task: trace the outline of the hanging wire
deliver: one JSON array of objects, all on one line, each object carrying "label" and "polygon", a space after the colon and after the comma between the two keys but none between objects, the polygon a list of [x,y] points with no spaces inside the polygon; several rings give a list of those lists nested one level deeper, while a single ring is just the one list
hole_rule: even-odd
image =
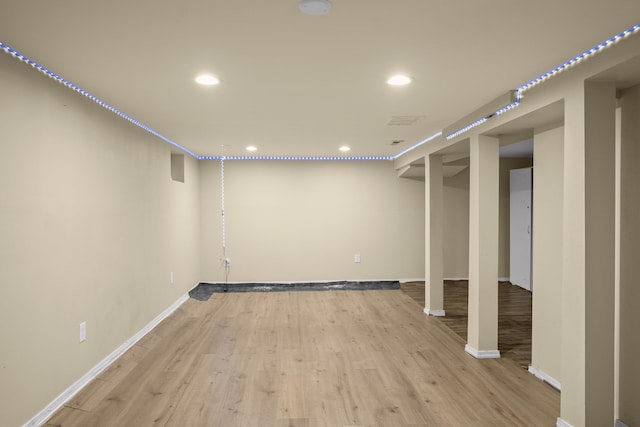
[{"label": "hanging wire", "polygon": [[221,186],[221,217],[222,247],[223,257],[227,256],[226,255],[226,236],[225,213],[225,184],[224,163],[224,159],[221,159],[220,162]]}]

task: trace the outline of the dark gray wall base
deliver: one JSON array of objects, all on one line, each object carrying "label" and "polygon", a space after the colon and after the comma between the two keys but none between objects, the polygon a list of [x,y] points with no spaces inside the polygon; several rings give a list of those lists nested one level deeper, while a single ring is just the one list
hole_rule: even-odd
[{"label": "dark gray wall base", "polygon": [[347,290],[395,290],[400,289],[400,285],[398,281],[372,281],[352,282],[343,281],[339,282],[313,283],[237,283],[231,284],[209,283],[201,283],[189,292],[189,297],[202,301],[207,301],[213,293],[234,292],[282,292],[305,291],[324,291]]}]

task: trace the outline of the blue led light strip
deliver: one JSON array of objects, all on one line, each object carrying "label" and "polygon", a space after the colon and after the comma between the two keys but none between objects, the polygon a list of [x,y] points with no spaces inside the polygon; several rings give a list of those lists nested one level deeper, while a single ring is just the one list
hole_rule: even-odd
[{"label": "blue led light strip", "polygon": [[246,160],[269,161],[384,161],[393,160],[395,156],[356,156],[350,157],[328,156],[200,156],[199,160]]},{"label": "blue led light strip", "polygon": [[631,35],[640,30],[640,24],[637,24],[619,33],[597,45],[587,50],[556,67],[548,71],[525,83],[517,88],[518,91],[525,91],[555,75],[569,67],[576,64],[606,48]]},{"label": "blue led light strip", "polygon": [[417,143],[412,146],[411,146],[392,157],[394,160],[407,153],[417,148],[422,145],[431,141],[441,136],[442,135],[442,131],[440,131],[436,133]]},{"label": "blue led light strip", "polygon": [[199,160],[297,160],[320,161],[354,161],[393,160],[394,156],[362,156],[358,157],[302,156],[201,156],[193,152],[125,113],[76,85],[17,51],[4,43],[0,42],[0,49],[11,55],[15,58],[31,66],[44,74],[76,92],[86,97],[106,109],[168,143],[173,146]]},{"label": "blue led light strip", "polygon": [[604,49],[637,32],[640,30],[640,24],[636,24],[595,46],[568,60],[556,67],[519,86],[516,90],[516,101],[505,106],[486,117],[481,118],[470,124],[446,136],[446,140],[452,139],[487,121],[491,118],[502,114],[516,107],[520,104],[522,97],[522,93],[541,83],[568,68],[590,57]]},{"label": "blue led light strip", "polygon": [[109,104],[85,90],[65,79],[56,73],[43,66],[22,54],[4,43],[0,42],[0,49],[17,59],[31,66],[44,74],[76,92],[82,95],[106,109],[157,137],[168,143],[183,152],[188,154],[197,159],[200,159],[198,155],[158,132],[141,122],[128,115],[115,107]]},{"label": "blue led light strip", "polygon": [[[111,112],[143,129],[173,146],[199,160],[243,160],[304,161],[360,161],[383,160],[394,160],[428,142],[442,136],[442,131],[436,133],[393,156],[363,156],[355,157],[307,156],[200,156],[175,142],[151,128],[114,107],[41,65],[1,42],[0,48],[17,59],[30,65],[49,77],[54,79],[69,88],[83,95]],[[522,98],[522,93],[541,83],[568,68],[590,57],[604,49],[635,33],[640,31],[640,24],[636,24],[550,70],[519,86],[516,90],[516,100],[493,113],[477,120],[450,134],[445,136],[448,141],[486,122],[491,118],[502,114],[518,106]]]}]

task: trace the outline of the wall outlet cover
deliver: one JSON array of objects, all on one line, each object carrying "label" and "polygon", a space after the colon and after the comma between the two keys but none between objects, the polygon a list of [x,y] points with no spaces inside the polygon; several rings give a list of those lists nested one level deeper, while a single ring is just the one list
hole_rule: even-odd
[{"label": "wall outlet cover", "polygon": [[80,323],[79,336],[80,334],[79,338],[80,342],[84,342],[86,339],[86,321]]}]

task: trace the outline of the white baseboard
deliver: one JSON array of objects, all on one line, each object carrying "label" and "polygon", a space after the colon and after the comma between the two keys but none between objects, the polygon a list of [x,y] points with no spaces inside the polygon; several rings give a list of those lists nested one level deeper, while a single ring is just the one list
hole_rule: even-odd
[{"label": "white baseboard", "polygon": [[465,346],[465,351],[477,359],[478,359],[501,358],[499,350],[478,350],[472,347],[468,343]]},{"label": "white baseboard", "polygon": [[574,427],[574,426],[562,419],[563,418],[558,417],[556,423],[556,427]]},{"label": "white baseboard", "polygon": [[[556,427],[575,427],[569,423],[561,418],[559,417],[558,416],[556,423]],[[615,420],[614,427],[629,427],[629,426],[619,420]]]},{"label": "white baseboard", "polygon": [[[460,277],[458,278],[445,278],[442,280],[455,281],[467,281],[470,279],[467,277]],[[510,282],[510,277],[498,277],[498,281],[503,282]]]},{"label": "white baseboard", "polygon": [[441,317],[445,316],[445,311],[443,310],[432,310],[425,308],[424,308],[423,312],[428,315],[434,316],[437,317]]},{"label": "white baseboard", "polygon": [[528,368],[529,372],[538,378],[547,383],[559,391],[561,391],[561,383],[557,380],[544,372],[530,365]]},{"label": "white baseboard", "polygon": [[25,423],[23,427],[39,427],[45,424],[52,415],[101,373],[162,321],[180,307],[189,297],[188,293],[182,296],[175,302],[132,337],[92,368],[82,377],[69,387],[54,400],[38,413]]},{"label": "white baseboard", "polygon": [[402,283],[419,282],[425,282],[425,278],[416,278],[412,279],[401,279],[397,280],[402,284]]},{"label": "white baseboard", "polygon": [[255,281],[250,280],[244,281],[226,281],[228,282],[213,280],[204,280],[200,282],[204,284],[219,285],[243,285],[249,283],[256,283],[268,285],[292,284],[317,284],[344,283],[376,282],[396,282],[403,283],[413,281],[424,281],[424,279],[370,279],[347,279],[345,280],[331,279],[329,280],[310,280],[288,281],[284,280],[270,281],[263,281],[265,280]]}]

